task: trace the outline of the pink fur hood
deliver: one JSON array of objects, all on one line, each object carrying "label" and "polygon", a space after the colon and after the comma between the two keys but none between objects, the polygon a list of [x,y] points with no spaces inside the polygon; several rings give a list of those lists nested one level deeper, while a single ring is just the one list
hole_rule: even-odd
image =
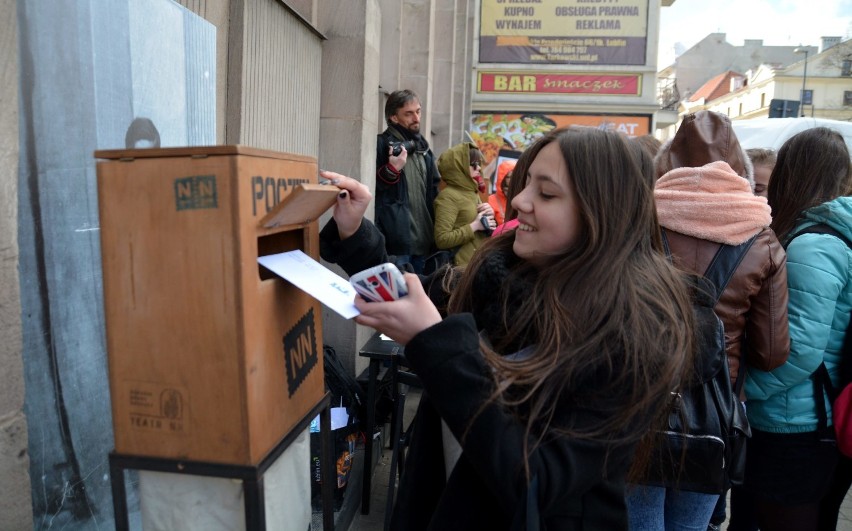
[{"label": "pink fur hood", "polygon": [[733,245],[742,243],[771,223],[771,210],[765,198],[753,195],[749,182],[735,173],[727,163],[719,161],[695,168],[683,167],[669,171],[656,182],[654,193],[660,225],[668,229],[704,240]]}]

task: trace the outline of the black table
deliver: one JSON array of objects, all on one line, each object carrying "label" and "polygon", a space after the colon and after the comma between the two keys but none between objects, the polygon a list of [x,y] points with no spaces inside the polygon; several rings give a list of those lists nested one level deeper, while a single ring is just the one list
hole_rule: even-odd
[{"label": "black table", "polygon": [[407,366],[403,346],[391,340],[383,340],[380,333],[376,332],[364,345],[359,352],[360,356],[366,357],[370,360],[368,376],[367,403],[367,415],[365,431],[365,442],[364,463],[362,485],[362,514],[369,514],[371,490],[373,445],[373,437],[375,429],[376,412],[375,411],[377,382],[382,365],[387,365],[391,373],[391,383],[395,402],[397,390],[396,374],[400,366]]}]

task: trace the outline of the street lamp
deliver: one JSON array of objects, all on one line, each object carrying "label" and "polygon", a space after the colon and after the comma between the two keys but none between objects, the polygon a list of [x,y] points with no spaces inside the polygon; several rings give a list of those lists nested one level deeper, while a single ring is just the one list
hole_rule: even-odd
[{"label": "street lamp", "polygon": [[804,54],[804,69],[803,74],[802,89],[800,95],[800,107],[801,117],[805,116],[804,104],[805,92],[807,73],[807,58],[809,52],[807,48],[803,47],[797,47],[792,51],[796,54]]}]

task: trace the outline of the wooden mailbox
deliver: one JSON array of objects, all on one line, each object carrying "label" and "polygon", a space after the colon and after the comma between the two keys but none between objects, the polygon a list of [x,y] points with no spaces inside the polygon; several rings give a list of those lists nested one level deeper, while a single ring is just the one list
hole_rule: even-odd
[{"label": "wooden mailbox", "polygon": [[109,372],[116,453],[255,466],[324,395],[320,304],[301,290],[258,266],[258,256],[299,249],[318,259],[318,217],[333,204],[336,188],[317,185],[317,160],[307,157],[237,146],[96,151]]}]

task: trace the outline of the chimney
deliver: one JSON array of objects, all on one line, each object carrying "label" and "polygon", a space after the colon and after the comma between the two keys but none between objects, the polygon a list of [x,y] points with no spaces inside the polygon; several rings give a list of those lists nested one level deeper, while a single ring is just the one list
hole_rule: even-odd
[{"label": "chimney", "polygon": [[729,92],[734,92],[742,88],[747,84],[747,80],[741,76],[731,76],[729,82]]},{"label": "chimney", "polygon": [[820,48],[819,53],[821,53],[834,46],[841,42],[841,37],[837,36],[832,36],[828,37],[824,35],[821,39],[821,44]]}]

